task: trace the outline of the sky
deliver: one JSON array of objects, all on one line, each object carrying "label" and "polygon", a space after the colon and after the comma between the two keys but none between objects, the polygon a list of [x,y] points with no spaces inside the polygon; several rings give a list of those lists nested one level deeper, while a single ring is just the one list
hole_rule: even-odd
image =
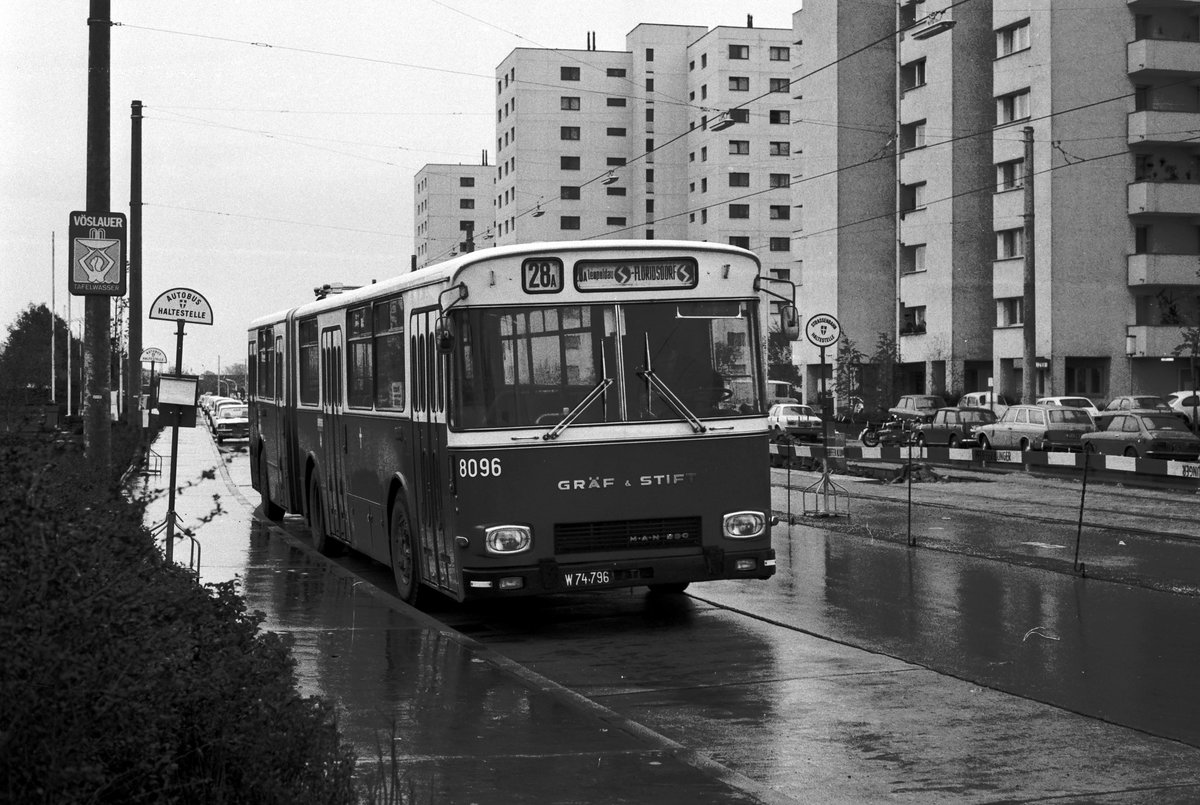
[{"label": "sky", "polygon": [[[745,26],[747,13],[760,28],[788,28],[802,0],[606,0],[346,0],[206,0],[202,3],[155,0],[111,0],[111,178],[109,211],[129,214],[131,102],[142,101],[142,198],[143,310],[168,289],[182,287],[197,291],[211,304],[214,324],[185,327],[183,367],[201,373],[245,361],[246,326],[253,319],[313,299],[313,288],[331,282],[361,284],[408,270],[413,249],[413,176],[426,163],[479,164],[484,148],[494,165],[494,68],[516,47],[584,50],[591,30],[600,50],[624,50],[625,35],[639,23]],[[6,16],[0,37],[0,341],[23,309],[50,302],[67,319],[68,215],[86,208],[88,0],[4,0]],[[159,347],[175,362],[175,323],[143,319],[143,347]],[[81,334],[84,297],[72,297],[70,317]]]}]

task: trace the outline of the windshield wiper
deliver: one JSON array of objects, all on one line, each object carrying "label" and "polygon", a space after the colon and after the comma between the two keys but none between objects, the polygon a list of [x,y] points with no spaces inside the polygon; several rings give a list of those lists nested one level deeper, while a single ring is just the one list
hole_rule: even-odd
[{"label": "windshield wiper", "polygon": [[651,369],[638,369],[637,374],[659,393],[676,412],[682,418],[691,426],[694,432],[699,433],[706,432],[707,429],[694,413],[690,411],[686,405]]},{"label": "windshield wiper", "polygon": [[554,440],[581,415],[595,400],[603,396],[614,381],[604,376],[591,391],[554,426],[550,431],[543,435],[544,440]]}]

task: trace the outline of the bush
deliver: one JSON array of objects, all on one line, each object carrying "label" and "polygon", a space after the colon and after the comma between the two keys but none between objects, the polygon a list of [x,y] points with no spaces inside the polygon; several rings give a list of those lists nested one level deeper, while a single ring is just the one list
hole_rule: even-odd
[{"label": "bush", "polygon": [[[262,616],[248,613],[231,583],[201,586],[190,571],[164,562],[142,522],[143,508],[123,497],[113,479],[90,476],[78,445],[0,438],[0,639],[5,655],[0,667],[0,800],[16,802],[353,803],[353,755],[343,747],[331,707],[319,699],[299,696],[289,642],[277,635],[258,631]],[[114,456],[132,454],[133,438],[114,435]]]}]

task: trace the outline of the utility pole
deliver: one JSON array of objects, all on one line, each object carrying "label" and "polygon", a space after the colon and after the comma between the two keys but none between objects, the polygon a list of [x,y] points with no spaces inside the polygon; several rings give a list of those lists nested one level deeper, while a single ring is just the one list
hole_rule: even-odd
[{"label": "utility pole", "polygon": [[1023,128],[1024,142],[1024,226],[1023,230],[1024,250],[1023,289],[1023,335],[1024,339],[1022,383],[1023,389],[1022,403],[1031,404],[1036,398],[1036,326],[1035,303],[1035,220],[1034,201],[1033,128],[1027,126]]},{"label": "utility pole", "polygon": [[142,353],[142,241],[141,139],[142,104],[141,100],[133,100],[131,106],[131,168],[130,187],[128,309],[129,323],[128,368],[126,386],[126,405],[127,423],[132,427],[141,428],[140,394],[141,384],[141,361],[137,359]]},{"label": "utility pole", "polygon": [[[111,0],[90,0],[88,23],[89,39],[88,85],[86,210],[107,211],[110,203],[110,40]],[[94,468],[106,478],[111,466],[112,438],[110,421],[111,353],[110,345],[111,303],[107,296],[90,295],[85,298],[84,367],[86,396],[84,418],[85,451]]]},{"label": "utility pole", "polygon": [[51,243],[51,273],[50,338],[51,347],[50,352],[50,385],[51,397],[50,402],[55,405],[55,410],[57,414],[56,355],[56,322],[57,316],[55,294],[56,277],[55,254],[55,234],[52,230]]}]

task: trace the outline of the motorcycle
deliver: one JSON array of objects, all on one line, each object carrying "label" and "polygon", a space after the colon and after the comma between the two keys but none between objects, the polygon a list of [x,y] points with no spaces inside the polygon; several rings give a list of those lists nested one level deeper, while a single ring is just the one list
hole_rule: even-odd
[{"label": "motorcycle", "polygon": [[911,443],[915,435],[913,424],[907,420],[893,418],[877,425],[869,422],[860,433],[859,438],[863,445],[867,447],[905,445]]}]

